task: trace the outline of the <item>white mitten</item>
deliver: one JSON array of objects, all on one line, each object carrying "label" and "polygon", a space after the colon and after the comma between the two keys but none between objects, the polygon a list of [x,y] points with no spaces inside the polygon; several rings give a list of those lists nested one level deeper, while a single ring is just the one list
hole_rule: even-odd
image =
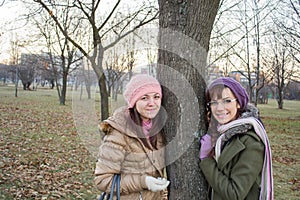
[{"label": "white mitten", "polygon": [[145,181],[148,188],[148,190],[150,190],[154,192],[160,191],[166,189],[170,182],[170,181],[166,180],[168,179],[155,178],[151,176],[146,176],[146,180]]}]

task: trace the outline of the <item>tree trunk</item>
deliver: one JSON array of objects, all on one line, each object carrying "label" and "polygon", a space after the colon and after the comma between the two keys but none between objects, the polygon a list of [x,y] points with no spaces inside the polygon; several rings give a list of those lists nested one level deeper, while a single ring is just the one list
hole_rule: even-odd
[{"label": "tree trunk", "polygon": [[54,80],[55,79],[51,79],[50,82],[50,88],[53,89],[55,87]]},{"label": "tree trunk", "polygon": [[282,88],[278,88],[278,100],[277,101],[278,105],[278,109],[283,109],[283,93]]},{"label": "tree trunk", "polygon": [[166,110],[168,115],[168,119],[163,130],[167,142],[166,151],[166,159],[168,179],[172,182],[169,187],[169,200],[180,199],[184,200],[189,199],[206,199],[207,195],[207,184],[200,170],[199,163],[199,137],[206,132],[205,95],[206,84],[204,77],[206,65],[206,60],[212,26],[218,9],[219,0],[183,0],[177,1],[159,0],[160,17],[159,21],[160,31],[159,39],[158,72],[158,78],[162,85],[163,89],[163,106]]},{"label": "tree trunk", "polygon": [[90,99],[91,99],[91,85],[90,80],[89,82],[85,82],[85,86],[87,94],[87,98]]},{"label": "tree trunk", "polygon": [[63,79],[61,92],[60,99],[60,105],[65,105],[66,96],[67,90],[67,80],[68,74],[69,73],[65,72],[63,74]]},{"label": "tree trunk", "polygon": [[16,75],[15,80],[16,78],[15,83],[15,97],[18,97],[18,84],[19,80],[18,75],[18,68],[16,68],[16,73],[15,77]]},{"label": "tree trunk", "polygon": [[108,94],[105,82],[105,77],[103,73],[99,80],[98,84],[99,84],[100,91],[101,111],[101,120],[104,120],[108,118],[109,116],[109,109]]},{"label": "tree trunk", "polygon": [[[100,119],[101,121],[107,119],[109,116],[109,101],[108,99],[109,97],[106,84],[106,79],[103,70],[102,64],[103,60],[103,56],[104,50],[102,44],[100,43],[97,48],[98,48],[98,51],[95,51],[94,55],[94,56],[90,57],[88,57],[89,60],[94,71],[96,75],[98,80],[98,84],[100,92],[100,100],[101,104],[100,109]],[[95,56],[95,55],[97,54],[97,56]]]},{"label": "tree trunk", "polygon": [[104,50],[102,44],[100,44],[102,43],[98,44],[98,53],[97,62],[97,66],[93,66],[93,68],[95,71],[98,78],[98,83],[100,92],[101,110],[101,120],[104,120],[108,118],[109,116],[109,99],[108,101],[109,95],[107,89],[106,83],[106,79],[103,70],[103,65],[102,67],[103,62],[103,58]]}]

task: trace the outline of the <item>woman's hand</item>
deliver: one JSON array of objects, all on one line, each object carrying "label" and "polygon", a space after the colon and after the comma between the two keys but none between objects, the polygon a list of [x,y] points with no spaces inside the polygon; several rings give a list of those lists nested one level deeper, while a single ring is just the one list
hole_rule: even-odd
[{"label": "woman's hand", "polygon": [[151,176],[146,176],[146,181],[145,181],[148,188],[148,190],[155,192],[163,190],[167,188],[170,182],[166,179],[159,178],[155,178]]},{"label": "woman's hand", "polygon": [[205,158],[210,157],[210,153],[213,147],[212,148],[211,136],[208,134],[204,134],[206,135],[202,136],[200,141],[201,145],[200,152],[199,156],[202,161]]}]

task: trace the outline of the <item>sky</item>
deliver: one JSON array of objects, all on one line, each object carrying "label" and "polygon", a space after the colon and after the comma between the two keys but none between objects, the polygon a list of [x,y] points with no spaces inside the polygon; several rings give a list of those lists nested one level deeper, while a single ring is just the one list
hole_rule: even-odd
[{"label": "sky", "polygon": [[[22,10],[18,2],[8,2],[6,1],[4,5],[0,6],[0,30],[1,36],[0,43],[1,47],[0,58],[0,62],[6,62],[7,59],[9,59],[9,43],[10,39],[12,36],[12,31],[7,28],[7,23],[11,27],[12,27],[16,24],[14,24],[16,18],[18,17]],[[0,5],[2,4],[3,0],[0,0]]]},{"label": "sky", "polygon": [[3,6],[1,6],[0,7],[0,19],[1,19],[0,23],[3,23],[3,20],[11,19],[14,18],[14,14],[20,9],[16,6],[17,4],[18,3],[8,2],[10,3],[5,2],[4,5],[2,5],[2,2],[5,0],[0,0],[0,5],[1,5]]},{"label": "sky", "polygon": [[[20,29],[13,31],[12,30],[13,27],[17,27],[19,23],[15,20],[24,13],[25,13],[25,10],[20,1],[16,0],[0,0],[0,13],[0,33],[2,33],[0,39],[0,45],[1,49],[0,54],[0,63],[6,62],[8,62],[4,60],[8,60],[10,56],[9,53],[10,47],[9,43],[10,43],[12,37],[16,37],[20,38],[21,37],[25,37],[27,31],[25,32],[24,30]],[[109,9],[115,4],[116,0],[103,0],[101,1],[102,7],[106,7]],[[120,2],[123,2],[122,7],[127,10],[132,4],[132,0],[124,0]],[[142,2],[141,0],[135,0],[135,4],[139,3],[143,3]],[[2,5],[3,1],[5,1],[4,5]]]}]

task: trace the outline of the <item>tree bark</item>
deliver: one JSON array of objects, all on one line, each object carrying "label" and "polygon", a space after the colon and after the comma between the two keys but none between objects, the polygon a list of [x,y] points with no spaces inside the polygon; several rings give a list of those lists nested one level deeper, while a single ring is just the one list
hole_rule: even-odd
[{"label": "tree bark", "polygon": [[207,184],[200,170],[199,163],[199,139],[206,131],[207,127],[205,109],[205,93],[206,85],[204,76],[206,68],[206,59],[209,46],[210,35],[219,4],[219,0],[159,0],[159,8],[160,12],[159,25],[160,29],[159,42],[158,68],[157,72],[158,78],[162,85],[163,89],[163,105],[168,115],[168,119],[163,130],[167,143],[166,152],[167,175],[171,183],[169,187],[169,200],[180,199],[184,200],[189,199],[207,199]]},{"label": "tree bark", "polygon": [[64,71],[63,73],[63,77],[62,86],[60,98],[60,105],[65,105],[66,98],[67,88],[67,84],[68,72]]}]

